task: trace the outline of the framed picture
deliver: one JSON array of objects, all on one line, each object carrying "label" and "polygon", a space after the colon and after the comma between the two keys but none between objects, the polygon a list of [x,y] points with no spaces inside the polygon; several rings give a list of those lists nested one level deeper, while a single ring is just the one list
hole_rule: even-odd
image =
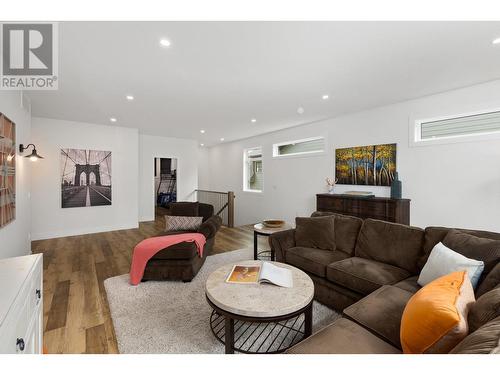
[{"label": "framed picture", "polygon": [[102,206],[111,205],[112,201],[112,174],[111,151],[104,151],[73,149],[61,149],[61,156],[60,160],[61,170],[61,200],[62,208],[81,207]]},{"label": "framed picture", "polygon": [[0,112],[0,228],[15,220],[16,211],[15,207],[16,195],[16,134],[15,124]]},{"label": "framed picture", "polygon": [[335,149],[335,174],[339,184],[358,185],[385,186],[390,186],[394,178],[396,170],[396,158],[397,144],[386,144]]}]

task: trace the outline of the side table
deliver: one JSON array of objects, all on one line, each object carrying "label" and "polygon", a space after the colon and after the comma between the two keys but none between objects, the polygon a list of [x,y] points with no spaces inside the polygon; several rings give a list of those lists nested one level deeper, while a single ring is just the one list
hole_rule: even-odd
[{"label": "side table", "polygon": [[[286,230],[292,229],[292,226],[290,224],[286,223],[280,227],[274,228],[267,227],[262,224],[263,223],[259,223],[254,225],[254,260],[260,260],[259,256],[263,255],[268,260],[268,257],[271,261],[275,261],[275,254],[273,250],[268,250],[258,251],[258,237],[259,235],[267,237],[274,233]],[[268,255],[264,255],[265,254],[270,254]]]}]

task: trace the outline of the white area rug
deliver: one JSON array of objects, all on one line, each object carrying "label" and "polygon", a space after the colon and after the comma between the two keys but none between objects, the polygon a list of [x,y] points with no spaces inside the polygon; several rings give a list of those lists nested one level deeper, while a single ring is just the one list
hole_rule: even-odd
[{"label": "white area rug", "polygon": [[[224,353],[224,347],[214,336],[210,328],[210,317],[212,310],[206,301],[204,289],[206,280],[211,272],[225,264],[253,258],[253,252],[249,248],[226,253],[209,256],[197,276],[189,283],[168,281],[160,282],[150,281],[142,283],[135,287],[129,284],[129,275],[127,274],[107,279],[104,283],[106,290],[119,348],[120,353]],[[314,301],[313,312],[313,331],[317,331],[339,318],[339,314],[333,310]]]}]

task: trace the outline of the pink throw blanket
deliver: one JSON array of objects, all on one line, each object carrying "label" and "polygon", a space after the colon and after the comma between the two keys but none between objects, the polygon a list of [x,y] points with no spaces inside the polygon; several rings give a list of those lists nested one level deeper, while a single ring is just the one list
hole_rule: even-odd
[{"label": "pink throw blanket", "polygon": [[185,233],[181,234],[171,235],[149,238],[142,241],[134,248],[130,272],[130,283],[133,285],[138,285],[142,279],[147,262],[157,253],[161,250],[173,245],[183,242],[195,242],[199,256],[203,257],[203,249],[206,242],[206,239],[204,235],[199,233]]}]

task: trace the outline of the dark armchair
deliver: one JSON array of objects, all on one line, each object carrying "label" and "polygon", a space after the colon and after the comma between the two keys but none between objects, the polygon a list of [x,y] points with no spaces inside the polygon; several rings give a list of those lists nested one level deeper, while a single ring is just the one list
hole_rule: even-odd
[{"label": "dark armchair", "polygon": [[[166,248],[160,251],[148,261],[142,280],[174,280],[191,281],[196,275],[201,268],[207,256],[211,254],[215,240],[215,236],[222,223],[221,218],[213,215],[214,209],[212,205],[195,202],[179,202],[170,204],[170,214],[173,216],[203,216],[202,225],[198,228],[198,232],[203,234],[207,240],[203,252],[203,257],[199,257],[195,243],[183,242]],[[185,232],[166,232],[160,235],[176,234]]]}]

